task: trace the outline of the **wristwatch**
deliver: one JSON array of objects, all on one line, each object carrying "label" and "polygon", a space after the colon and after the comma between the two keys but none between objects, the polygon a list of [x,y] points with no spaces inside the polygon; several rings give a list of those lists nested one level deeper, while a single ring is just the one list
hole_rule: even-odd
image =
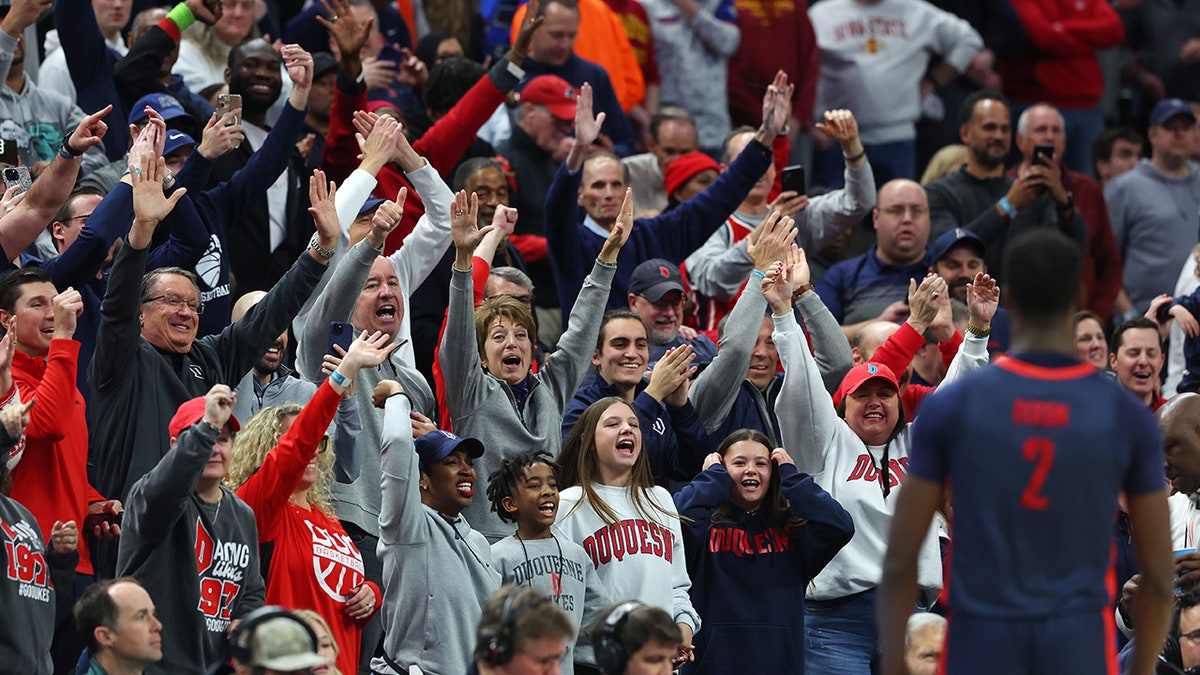
[{"label": "wristwatch", "polygon": [[335,251],[324,247],[320,244],[318,235],[315,232],[309,242],[309,248],[328,261],[334,256]]}]

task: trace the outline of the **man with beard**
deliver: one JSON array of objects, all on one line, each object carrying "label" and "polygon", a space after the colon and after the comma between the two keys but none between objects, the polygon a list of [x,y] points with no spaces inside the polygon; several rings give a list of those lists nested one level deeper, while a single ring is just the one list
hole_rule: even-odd
[{"label": "man with beard", "polygon": [[[967,305],[967,287],[978,273],[988,274],[988,268],[985,261],[986,249],[980,237],[966,228],[956,228],[939,236],[930,247],[931,271],[945,279],[951,297]],[[999,306],[991,322],[991,331],[988,342],[989,353],[993,356],[1007,351],[1010,333],[1010,325],[1007,311]]]},{"label": "man with beard", "polygon": [[708,336],[701,334],[689,339],[679,334],[684,319],[685,289],[679,267],[663,258],[653,258],[638,265],[630,277],[628,297],[629,309],[641,318],[644,324],[649,345],[649,357],[648,368],[652,369],[668,350],[685,345],[691,346],[694,351],[696,365],[704,365],[710,362],[716,354],[717,347]]},{"label": "man with beard", "polygon": [[[316,384],[300,378],[284,363],[288,351],[289,334],[286,330],[279,335],[253,367],[234,388],[237,396],[233,414],[240,419],[249,419],[262,408],[289,403],[306,405],[318,389]],[[358,466],[354,459],[354,439],[362,429],[356,398],[348,397],[341,400],[337,415],[329,429],[335,456],[335,474],[340,482],[349,482],[358,476]],[[266,291],[253,291],[240,298],[233,308],[232,321],[237,322],[266,295]]]},{"label": "man with beard", "polygon": [[[298,124],[297,131],[285,139],[290,149],[290,157],[266,192],[243,206],[239,215],[229,223],[226,246],[234,287],[232,294],[234,298],[253,290],[268,290],[283,276],[292,262],[307,246],[314,229],[305,188],[304,159],[293,146],[299,138]],[[313,58],[297,45],[285,45],[280,53],[264,40],[258,39],[241,43],[230,52],[226,77],[231,94],[240,94],[243,100],[242,117],[246,139],[238,148],[214,161],[208,183],[210,188],[231,178],[268,139],[267,113],[281,94],[280,62],[282,58],[295,85],[284,113],[298,113],[302,125],[313,77]],[[296,99],[296,89],[302,90],[303,98]],[[277,124],[281,126],[286,123],[282,115]]]},{"label": "man with beard", "polygon": [[968,96],[960,109],[960,138],[969,148],[967,163],[962,169],[927,186],[932,237],[958,227],[963,227],[979,235],[988,252],[985,259],[991,269],[998,270],[1009,240],[1027,230],[1056,227],[1085,251],[1087,242],[1085,222],[1075,206],[1072,193],[1065,188],[1056,161],[1045,164],[1029,164],[1014,177],[1006,176],[1004,163],[1011,147],[1011,107],[1004,95],[994,90],[983,89]]}]

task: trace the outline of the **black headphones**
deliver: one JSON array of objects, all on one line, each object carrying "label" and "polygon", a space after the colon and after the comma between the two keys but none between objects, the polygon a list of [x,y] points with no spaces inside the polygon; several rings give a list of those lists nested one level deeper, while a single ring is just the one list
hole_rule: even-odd
[{"label": "black headphones", "polygon": [[626,668],[629,655],[618,634],[622,624],[633,611],[644,606],[642,602],[630,601],[621,604],[609,613],[600,629],[598,634],[593,636],[594,657],[598,668],[605,675],[622,675]]},{"label": "black headphones", "polygon": [[543,595],[514,609],[512,605],[516,596],[521,593],[522,589],[518,587],[512,587],[511,591],[506,595],[501,611],[500,624],[495,634],[488,639],[487,646],[486,660],[489,665],[494,667],[506,664],[515,656],[515,645],[514,634],[516,621],[526,612],[539,606],[550,602],[549,598]]},{"label": "black headphones", "polygon": [[305,632],[311,641],[312,649],[314,653],[318,650],[318,642],[315,633],[305,620],[281,606],[264,606],[247,614],[241,621],[230,637],[229,644],[230,655],[241,664],[248,665],[253,661],[253,649],[250,643],[256,629],[265,622],[277,618],[288,618],[303,627]]}]

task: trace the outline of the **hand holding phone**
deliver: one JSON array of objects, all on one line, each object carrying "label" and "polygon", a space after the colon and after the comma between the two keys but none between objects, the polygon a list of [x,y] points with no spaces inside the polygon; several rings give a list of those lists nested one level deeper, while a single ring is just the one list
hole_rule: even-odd
[{"label": "hand holding phone", "polygon": [[793,165],[785,168],[781,175],[781,187],[783,191],[793,191],[800,195],[806,194],[805,179],[805,170],[803,166],[799,165]]},{"label": "hand holding phone", "polygon": [[[225,121],[225,126],[233,126],[241,123],[242,107],[242,96],[239,94],[222,94],[218,96],[217,105],[217,114],[219,119],[227,113],[234,113]],[[237,138],[234,142],[235,149],[240,146],[241,140]]]},{"label": "hand holding phone", "polygon": [[1040,165],[1048,167],[1052,165],[1055,153],[1055,149],[1053,145],[1049,144],[1038,144],[1034,146],[1032,158],[1032,163],[1036,165]]}]

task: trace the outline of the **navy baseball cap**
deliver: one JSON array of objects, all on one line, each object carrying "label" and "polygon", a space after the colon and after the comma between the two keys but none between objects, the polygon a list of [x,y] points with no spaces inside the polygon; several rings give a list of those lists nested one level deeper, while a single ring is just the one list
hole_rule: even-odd
[{"label": "navy baseball cap", "polygon": [[371,211],[387,200],[370,195],[359,210],[358,215],[361,216]]},{"label": "navy baseball cap", "polygon": [[1151,126],[1162,126],[1173,117],[1183,115],[1195,121],[1195,113],[1190,104],[1178,98],[1166,98],[1156,104],[1151,113],[1149,121]]},{"label": "navy baseball cap", "polygon": [[652,302],[656,302],[661,299],[663,295],[673,290],[684,291],[684,287],[682,277],[678,267],[669,261],[659,258],[654,258],[645,261],[637,266],[631,276],[628,288],[630,293],[641,296]]},{"label": "navy baseball cap", "polygon": [[153,93],[143,97],[136,102],[131,109],[128,118],[128,124],[136,124],[146,118],[145,107],[149,106],[161,115],[165,122],[182,117],[188,117],[187,113],[177,99],[169,94],[161,93]]},{"label": "navy baseball cap", "polygon": [[930,259],[935,263],[947,254],[952,249],[962,245],[969,245],[974,247],[981,258],[985,257],[986,252],[984,244],[980,237],[968,229],[959,227],[946,232],[941,235],[934,241],[930,251]]},{"label": "navy baseball cap", "polygon": [[474,460],[485,454],[483,444],[476,438],[462,438],[450,432],[441,430],[435,430],[415,439],[415,449],[419,457],[421,471],[427,472],[430,465],[444,459],[456,450],[463,450]]},{"label": "navy baseball cap", "polygon": [[175,130],[168,130],[164,144],[163,156],[165,156],[184,146],[195,146],[196,142],[191,136],[181,131]]}]

